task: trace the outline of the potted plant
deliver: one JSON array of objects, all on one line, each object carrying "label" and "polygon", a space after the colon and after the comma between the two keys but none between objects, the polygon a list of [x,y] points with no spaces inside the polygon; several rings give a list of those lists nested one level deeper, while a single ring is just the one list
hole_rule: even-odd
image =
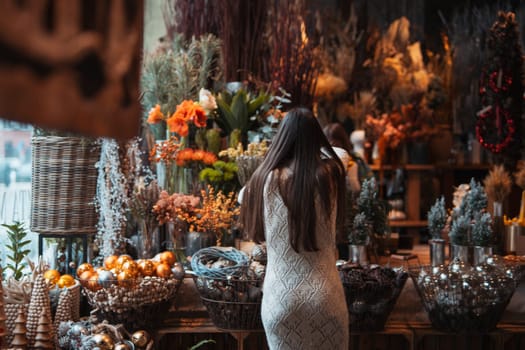
[{"label": "potted plant", "polygon": [[430,209],[427,216],[428,220],[428,227],[431,238],[429,241],[430,253],[430,257],[432,266],[437,266],[444,263],[445,255],[445,241],[442,236],[444,230],[447,222],[447,215],[444,198],[443,196],[437,199],[433,206]]},{"label": "potted plant", "polygon": [[479,212],[475,214],[474,221],[472,225],[472,232],[473,254],[473,264],[476,265],[483,263],[493,252],[491,244],[492,242],[492,219],[490,214],[486,212]]},{"label": "potted plant", "polygon": [[372,231],[372,228],[365,213],[360,211],[353,219],[351,231],[348,233],[349,253],[349,261],[353,263],[357,263],[361,265],[365,265],[369,263],[368,262],[366,250],[366,246],[368,245]]},{"label": "potted plant", "polygon": [[[356,245],[369,246],[376,255],[379,247],[388,236],[390,232],[387,215],[387,208],[385,202],[378,197],[378,190],[375,178],[370,178],[363,181],[358,197],[355,202],[351,196],[347,196],[347,213],[345,223],[345,228],[350,245]],[[352,242],[357,243],[365,243],[363,244],[352,244]],[[349,246],[350,253],[353,247]],[[356,257],[351,259],[355,259],[359,260],[360,258]]]}]

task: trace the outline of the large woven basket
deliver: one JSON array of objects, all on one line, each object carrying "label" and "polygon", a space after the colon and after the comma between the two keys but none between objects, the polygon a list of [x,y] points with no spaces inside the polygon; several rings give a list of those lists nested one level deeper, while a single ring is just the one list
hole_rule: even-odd
[{"label": "large woven basket", "polygon": [[97,216],[94,201],[96,193],[97,171],[95,164],[100,158],[100,145],[95,141],[78,137],[36,136],[32,138],[32,183],[31,206],[31,221],[30,228],[33,232],[54,234],[83,233],[96,233]]}]

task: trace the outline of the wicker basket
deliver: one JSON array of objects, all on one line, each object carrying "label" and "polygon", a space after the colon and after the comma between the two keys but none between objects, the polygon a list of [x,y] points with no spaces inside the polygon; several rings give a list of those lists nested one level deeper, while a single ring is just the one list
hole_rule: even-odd
[{"label": "wicker basket", "polygon": [[263,328],[261,317],[262,285],[263,280],[238,280],[233,278],[227,279],[222,279],[194,276],[194,280],[202,301],[207,310],[212,321],[217,328],[228,330],[259,330]]},{"label": "wicker basket", "polygon": [[350,317],[350,326],[352,331],[382,331],[389,317],[408,278],[408,273],[402,269],[376,266],[372,267],[365,267],[355,265],[346,267],[340,267],[340,276],[344,288],[347,305]]},{"label": "wicker basket", "polygon": [[123,281],[105,281],[110,285],[97,290],[92,290],[86,287],[88,281],[79,281],[83,285],[82,292],[86,297],[99,321],[107,320],[111,324],[123,324],[125,328],[130,330],[137,329],[151,329],[160,325],[168,313],[170,307],[183,280],[172,277],[167,278],[153,277],[143,277],[128,281],[133,283],[122,284]]},{"label": "wicker basket", "polygon": [[97,172],[95,165],[100,156],[100,147],[97,142],[77,137],[37,136],[32,138],[32,173],[31,218],[30,230],[34,232],[51,234],[86,233],[95,233],[98,219],[95,208],[94,199],[96,194]]}]

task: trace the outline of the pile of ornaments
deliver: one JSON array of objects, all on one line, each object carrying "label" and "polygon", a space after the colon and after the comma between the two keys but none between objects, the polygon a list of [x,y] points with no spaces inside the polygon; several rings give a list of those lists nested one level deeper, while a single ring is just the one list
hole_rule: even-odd
[{"label": "pile of ornaments", "polygon": [[82,350],[149,350],[153,348],[153,341],[151,335],[145,330],[137,330],[130,334],[121,324],[116,326],[105,323],[95,325],[88,321],[81,321],[79,322],[62,322],[58,330],[58,344],[61,349]]},{"label": "pile of ornaments", "polygon": [[408,278],[408,273],[402,269],[376,265],[363,265],[350,263],[346,263],[338,266],[339,274],[341,280],[344,288],[347,305],[349,311],[351,328],[358,331],[379,331],[383,330],[387,320]]},{"label": "pile of ornaments", "polygon": [[157,323],[163,314],[161,310],[167,310],[177,291],[185,274],[182,264],[176,262],[174,253],[170,251],[165,251],[150,259],[133,260],[129,255],[111,256],[104,258],[104,266],[95,268],[91,264],[85,263],[80,265],[76,272],[90,305],[94,308],[93,312],[102,320],[107,320],[113,324],[123,323],[128,328],[138,328],[149,323]]},{"label": "pile of ornaments", "polygon": [[[262,295],[262,284],[264,280],[267,258],[265,245],[254,245],[250,254],[248,267],[243,266],[239,266],[240,272],[229,275],[225,278],[213,278],[197,275],[194,280],[201,297],[218,301],[237,302],[260,302]],[[234,266],[235,262],[222,257],[219,257],[214,259],[210,259],[205,262],[205,266],[211,269],[225,268]]]},{"label": "pile of ornaments", "polygon": [[486,260],[486,262],[475,266],[470,265],[456,258],[447,265],[442,265],[434,267],[427,266],[411,270],[411,276],[422,300],[431,322],[434,328],[444,331],[472,331],[487,332],[495,329],[516,287],[516,277],[514,268],[506,264],[502,258],[495,256]]},{"label": "pile of ornaments", "polygon": [[[267,259],[265,245],[254,245],[248,260],[248,265],[237,266],[241,271],[228,275],[224,278],[214,278],[202,275],[196,275],[194,281],[202,301],[208,312],[212,321],[218,328],[235,330],[262,329],[262,322],[260,316],[260,309],[262,298],[262,290]],[[205,261],[205,266],[211,269],[230,268],[235,266],[235,262],[222,257]]]}]

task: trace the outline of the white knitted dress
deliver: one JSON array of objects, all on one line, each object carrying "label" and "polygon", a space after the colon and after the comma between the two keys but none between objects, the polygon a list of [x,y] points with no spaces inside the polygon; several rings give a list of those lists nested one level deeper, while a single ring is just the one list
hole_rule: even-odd
[{"label": "white knitted dress", "polygon": [[263,290],[262,308],[261,313],[268,344],[271,350],[281,349],[300,350],[338,349],[347,350],[349,339],[349,325],[347,308],[342,285],[336,269],[335,226],[335,210],[329,221],[317,223],[317,240],[320,251],[296,253],[289,244],[288,235],[287,210],[277,189],[267,181],[264,200],[265,226],[268,260]]}]

